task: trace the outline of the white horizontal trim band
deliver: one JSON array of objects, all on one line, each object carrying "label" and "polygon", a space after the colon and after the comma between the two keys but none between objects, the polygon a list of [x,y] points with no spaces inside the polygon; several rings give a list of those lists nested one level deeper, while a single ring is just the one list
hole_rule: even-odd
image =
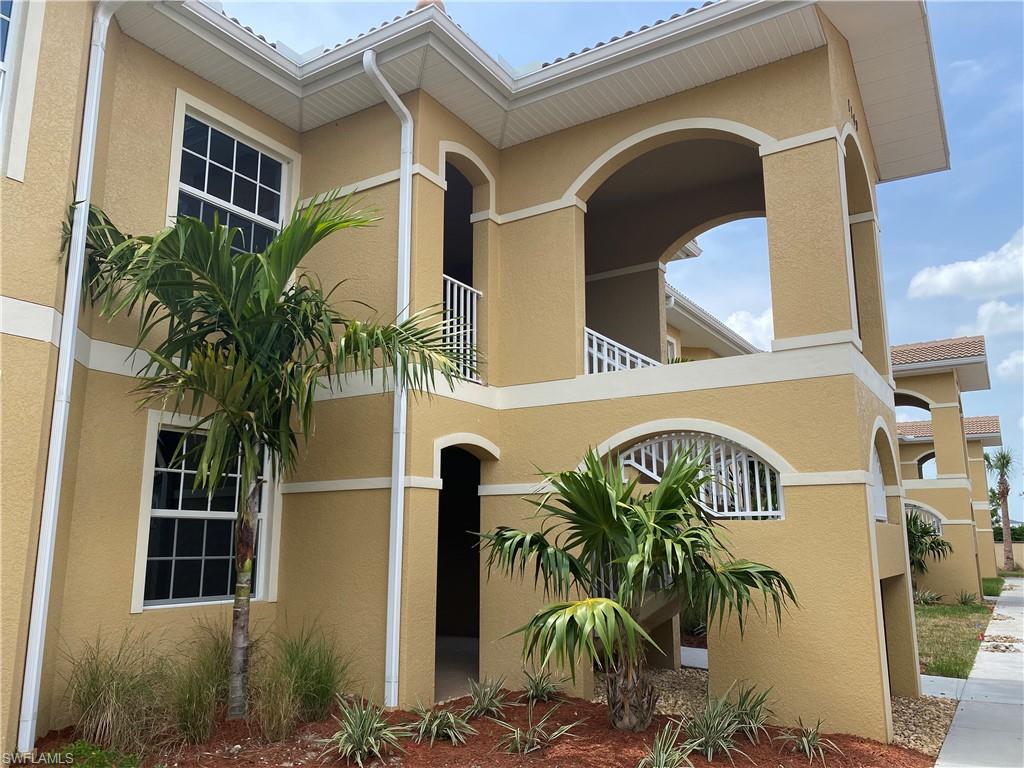
[{"label": "white horizontal trim band", "polygon": [[975,522],[972,520],[948,519],[942,521],[942,524],[944,527],[948,525],[965,525],[974,526]]},{"label": "white horizontal trim band", "polygon": [[993,533],[993,529],[989,528],[980,528],[976,527],[976,532],[979,533]]},{"label": "white horizontal trim band", "polygon": [[[366,490],[386,490],[391,488],[391,477],[373,477],[371,478],[349,478],[332,480],[286,483],[281,485],[281,494],[287,494],[330,492]],[[406,476],[405,481],[406,487],[435,489],[439,490],[443,486],[440,478],[417,476]]]},{"label": "white horizontal trim band", "polygon": [[597,281],[658,269],[663,272],[666,271],[666,265],[660,261],[653,261],[635,265],[591,274],[586,276],[585,281],[590,282]]},{"label": "white horizontal trim band", "polygon": [[771,351],[778,351],[825,346],[835,344],[850,343],[856,346],[858,350],[862,349],[862,343],[860,337],[851,330],[839,331],[778,339],[773,339],[771,343]]},{"label": "white horizontal trim band", "polygon": [[790,137],[770,143],[762,144],[759,149],[760,157],[828,140],[839,140],[839,133],[836,128],[830,127]]},{"label": "white horizontal trim band", "polygon": [[574,195],[569,195],[558,200],[543,203],[502,214],[489,210],[474,213],[470,217],[471,224],[484,220],[489,220],[499,224],[506,224],[523,219],[572,207],[577,207],[585,213],[587,209],[586,203]]},{"label": "white horizontal trim band", "polygon": [[[337,195],[342,197],[366,191],[373,188],[396,182],[400,179],[400,170],[394,169],[338,188]],[[447,189],[446,181],[424,165],[417,163],[412,166],[412,173],[423,177],[443,190]],[[330,193],[326,191],[303,198],[299,202],[299,207],[304,208],[315,202],[320,204]]]},{"label": "white horizontal trim band", "polygon": [[480,496],[494,496],[513,495],[517,496],[532,495],[539,495],[552,491],[553,487],[547,483],[540,483],[535,482],[529,483],[491,484],[478,486],[478,492]]},{"label": "white horizontal trim band", "polygon": [[849,215],[848,219],[851,225],[861,223],[877,221],[874,211],[868,211],[866,212],[858,213]]},{"label": "white horizontal trim band", "polygon": [[953,478],[934,478],[932,479],[916,479],[904,480],[903,484],[905,489],[915,489],[919,490],[938,489],[960,489],[971,490],[970,482],[965,479]]},{"label": "white horizontal trim band", "polygon": [[973,501],[972,504],[972,508],[976,510],[982,510],[987,511],[991,508],[987,502],[983,502]]}]

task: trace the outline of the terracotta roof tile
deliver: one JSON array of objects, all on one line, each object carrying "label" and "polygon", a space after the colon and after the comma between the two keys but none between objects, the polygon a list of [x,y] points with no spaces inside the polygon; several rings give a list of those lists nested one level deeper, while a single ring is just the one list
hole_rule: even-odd
[{"label": "terracotta roof tile", "polygon": [[[1001,433],[999,416],[970,416],[963,419],[965,433],[968,437]],[[933,437],[932,423],[930,420],[897,422],[897,430],[900,436],[912,439],[925,439]]]},{"label": "terracotta roof tile", "polygon": [[906,365],[985,356],[986,352],[984,336],[966,336],[954,338],[898,345],[891,348],[891,358],[893,366]]}]

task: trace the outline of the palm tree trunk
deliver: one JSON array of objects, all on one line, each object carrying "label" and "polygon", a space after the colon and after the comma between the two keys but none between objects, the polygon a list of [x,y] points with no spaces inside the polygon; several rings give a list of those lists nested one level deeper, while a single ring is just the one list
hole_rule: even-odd
[{"label": "palm tree trunk", "polygon": [[641,648],[635,660],[624,659],[609,671],[606,677],[607,695],[610,722],[615,729],[635,732],[645,731],[649,726],[654,714],[658,696],[650,677],[643,649]]},{"label": "palm tree trunk", "polygon": [[998,492],[1000,500],[1003,537],[1004,570],[1009,571],[1015,570],[1015,563],[1013,554],[1011,526],[1008,507],[1009,484],[1004,477],[1000,477]]},{"label": "palm tree trunk", "polygon": [[245,504],[238,517],[235,529],[236,582],[233,608],[228,703],[228,719],[241,719],[246,717],[248,701],[249,633],[249,620],[255,533],[255,522],[258,512],[262,481],[256,481],[250,485]]}]

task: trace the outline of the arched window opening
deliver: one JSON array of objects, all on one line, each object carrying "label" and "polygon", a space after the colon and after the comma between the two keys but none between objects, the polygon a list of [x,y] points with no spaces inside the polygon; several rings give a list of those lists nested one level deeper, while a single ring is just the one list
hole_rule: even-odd
[{"label": "arched window opening", "polygon": [[905,502],[904,507],[905,513],[909,515],[915,513],[932,526],[937,534],[941,535],[943,530],[942,519],[932,511],[912,502]]},{"label": "arched window opening", "polygon": [[714,517],[744,520],[769,520],[783,518],[783,496],[779,471],[759,456],[740,445],[715,435],[699,432],[674,432],[654,436],[634,445],[619,454],[624,467],[637,471],[641,479],[654,483],[659,482],[668,463],[674,454],[680,450],[704,457],[705,467],[712,480],[703,486],[699,500],[706,511]]},{"label": "arched window opening", "polygon": [[[666,285],[666,266],[682,260],[701,260],[701,247],[692,241],[700,234],[725,223],[765,214],[762,163],[756,147],[730,134],[702,131],[664,142],[628,160],[602,181],[586,199],[585,234],[586,309],[585,330],[585,373],[598,373],[659,365],[665,362],[737,354],[733,347],[738,342],[745,352],[753,349],[692,302],[686,282],[670,290]],[[725,280],[734,281],[737,274],[733,266],[727,274],[718,274],[720,293]],[[690,321],[673,312],[672,300],[682,306]],[[673,315],[684,328],[669,331],[669,315]]]},{"label": "arched window opening", "polygon": [[918,474],[919,479],[935,479],[937,475],[935,456],[935,452],[931,451],[923,455],[917,460]]},{"label": "arched window opening", "polygon": [[445,163],[445,176],[447,187],[444,198],[443,281],[443,303],[445,320],[448,324],[447,339],[468,361],[461,372],[464,378],[478,380],[475,351],[478,347],[478,332],[481,292],[474,287],[473,261],[474,255],[473,225],[471,219],[473,208],[473,185],[453,164]]},{"label": "arched window opening", "polygon": [[885,483],[880,456],[877,448],[873,448],[870,465],[869,504],[872,516],[877,522],[888,522]]}]

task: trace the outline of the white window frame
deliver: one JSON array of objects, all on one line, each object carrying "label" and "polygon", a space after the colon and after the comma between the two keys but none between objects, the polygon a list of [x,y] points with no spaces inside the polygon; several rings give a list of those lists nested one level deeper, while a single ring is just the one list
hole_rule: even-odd
[{"label": "white window frame", "polygon": [[868,501],[872,517],[876,523],[888,523],[888,508],[884,477],[881,461],[877,449],[873,446],[869,472]]},{"label": "white window frame", "polygon": [[678,349],[677,344],[674,338],[668,336],[666,339],[666,354],[667,360],[672,360],[678,356]]},{"label": "white window frame", "polygon": [[[131,604],[131,613],[172,608],[184,608],[232,603],[232,598],[200,599],[146,605],[144,599],[150,528],[152,513],[152,492],[155,473],[157,441],[161,428],[186,429],[195,425],[198,421],[195,417],[150,409],[148,413],[145,450],[143,456],[144,463],[141,483],[139,516]],[[252,598],[254,602],[277,602],[280,547],[280,523],[282,504],[280,485],[270,475],[269,460],[264,468],[265,483],[263,489],[262,503],[264,512],[256,555],[257,566]],[[201,519],[223,518],[223,514],[204,512],[178,513],[174,517],[195,517]]]},{"label": "white window frame", "polygon": [[23,0],[14,0],[7,44],[7,54],[2,66],[4,70],[2,91],[0,95],[0,168],[6,177],[19,182],[24,180],[29,135],[31,124],[45,7],[46,3]]},{"label": "white window frame", "polygon": [[[299,185],[301,169],[301,154],[223,111],[180,89],[176,89],[168,183],[166,212],[168,225],[173,223],[178,211],[178,194],[182,189],[192,196],[215,203],[216,205],[262,225],[278,229],[290,218],[291,212],[299,199]],[[280,222],[271,222],[251,212],[187,186],[180,183],[181,157],[186,113],[191,116],[272,157],[282,163],[282,174],[280,212]]]}]

